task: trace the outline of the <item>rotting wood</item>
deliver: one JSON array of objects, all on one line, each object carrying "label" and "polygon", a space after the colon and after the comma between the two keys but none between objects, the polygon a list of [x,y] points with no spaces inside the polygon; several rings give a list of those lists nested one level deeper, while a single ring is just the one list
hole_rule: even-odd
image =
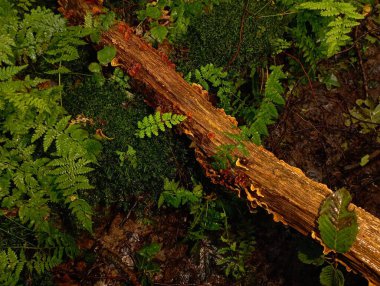
[{"label": "rotting wood", "polygon": [[[216,153],[218,146],[225,144],[237,144],[227,135],[240,133],[235,119],[225,114],[224,110],[215,108],[199,89],[187,83],[175,69],[174,65],[170,62],[165,54],[160,53],[133,33],[132,29],[124,23],[120,23],[102,34],[101,45],[114,45],[117,50],[116,60],[118,65],[126,71],[136,80],[143,84],[153,92],[148,101],[153,107],[158,107],[164,112],[172,112],[186,115],[187,119],[178,128],[193,141],[196,157],[213,183],[224,185],[234,191],[240,196],[245,196],[252,207],[261,206],[273,215],[275,221],[281,222],[295,229],[304,235],[310,236],[319,241],[316,222],[320,206],[324,199],[332,192],[326,185],[318,183],[306,177],[300,169],[293,167],[278,159],[271,153],[263,148],[252,143],[244,143],[250,154],[243,160],[239,160],[239,164],[231,171],[219,172],[212,169],[209,158]],[[359,207],[352,205],[358,215],[359,231],[356,241],[350,250],[342,257],[342,261],[355,271],[360,273],[375,285],[380,285],[380,220]],[[101,8],[95,4],[98,1],[60,0],[61,6],[60,10],[67,18],[75,23],[79,23],[86,12],[99,13]]]}]

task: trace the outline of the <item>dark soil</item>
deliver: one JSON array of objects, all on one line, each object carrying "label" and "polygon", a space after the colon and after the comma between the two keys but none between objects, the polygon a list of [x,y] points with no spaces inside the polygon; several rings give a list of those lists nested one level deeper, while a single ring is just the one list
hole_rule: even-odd
[{"label": "dark soil", "polygon": [[[270,137],[267,141],[267,148],[273,152],[277,157],[292,165],[299,167],[311,178],[319,182],[325,183],[330,189],[337,189],[343,187],[348,188],[353,197],[353,202],[378,217],[380,216],[380,158],[378,153],[380,145],[376,140],[376,133],[363,134],[357,125],[346,126],[345,122],[351,109],[355,104],[355,100],[365,98],[362,76],[362,71],[357,64],[354,69],[342,70],[337,74],[341,87],[328,90],[322,83],[313,83],[313,90],[308,86],[303,86],[287,100],[286,107],[278,123],[273,129]],[[367,80],[373,83],[372,88],[369,88],[369,96],[378,97],[380,93],[380,48],[373,46],[367,50],[367,60],[363,63],[364,71],[367,75]],[[359,163],[361,158],[367,154],[373,154],[372,158],[369,163],[362,167]]]}]

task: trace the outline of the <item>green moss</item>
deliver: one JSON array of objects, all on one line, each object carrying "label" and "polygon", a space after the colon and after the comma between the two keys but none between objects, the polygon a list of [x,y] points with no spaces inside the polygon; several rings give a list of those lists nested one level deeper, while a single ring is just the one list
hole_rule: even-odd
[{"label": "green moss", "polygon": [[[96,200],[110,204],[117,203],[122,205],[133,196],[143,192],[151,192],[153,197],[163,188],[163,177],[174,178],[178,167],[177,162],[186,162],[186,147],[178,139],[173,137],[174,133],[170,131],[150,139],[140,139],[135,136],[138,121],[154,111],[146,106],[141,97],[128,98],[126,92],[119,89],[115,84],[108,80],[103,87],[98,87],[93,78],[88,78],[77,87],[66,91],[65,105],[71,114],[81,114],[94,119],[95,125],[91,127],[93,135],[99,127],[107,137],[114,138],[113,140],[103,140],[103,152],[99,161],[99,165],[92,179],[92,184],[96,187],[96,191],[91,191],[97,194]],[[138,167],[134,168],[126,159],[121,167],[119,157],[116,153],[117,150],[126,152],[130,144],[136,151]]]},{"label": "green moss", "polygon": [[[245,0],[238,0],[227,3],[222,3],[214,8],[211,14],[205,15],[192,19],[188,34],[184,41],[181,44],[189,47],[189,58],[179,64],[185,73],[208,63],[212,63],[217,66],[226,66],[237,50],[240,36],[240,29]],[[286,25],[281,16],[271,16],[279,13],[279,9],[263,0],[249,0],[244,25],[244,30],[239,54],[231,67],[237,70],[241,70],[248,65],[260,63],[262,64],[272,52],[271,43],[275,39],[282,36]]]}]

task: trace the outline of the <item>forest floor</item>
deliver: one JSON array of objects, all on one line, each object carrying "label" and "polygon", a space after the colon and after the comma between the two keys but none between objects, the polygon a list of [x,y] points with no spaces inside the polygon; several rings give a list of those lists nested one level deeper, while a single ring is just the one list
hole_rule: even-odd
[{"label": "forest floor", "polygon": [[[163,245],[154,260],[160,265],[160,271],[151,276],[155,285],[303,285],[319,285],[319,269],[313,266],[302,264],[297,257],[299,246],[305,239],[294,231],[282,225],[273,222],[270,216],[261,211],[254,214],[255,226],[256,248],[249,262],[246,278],[240,282],[232,282],[214,267],[216,254],[215,247],[207,240],[202,240],[195,251],[184,242],[189,225],[188,210],[167,210],[154,211],[156,206],[146,206],[145,213],[152,214],[148,217],[142,217],[135,213],[132,207],[129,212],[114,212],[109,209],[99,209],[98,213],[104,212],[104,216],[98,219],[94,238],[84,237],[77,243],[86,252],[92,254],[92,259],[82,257],[57,267],[54,271],[55,285],[124,285],[128,280],[131,285],[140,285],[137,277],[142,274],[132,271],[138,263],[133,254],[143,246],[155,241]],[[315,82],[295,88],[287,100],[286,105],[277,123],[271,128],[269,137],[265,143],[266,148],[289,164],[301,168],[310,178],[323,183],[333,190],[343,187],[349,188],[355,204],[380,217],[380,158],[379,145],[376,141],[376,134],[364,134],[354,125],[346,126],[347,115],[357,99],[365,97],[364,85],[368,86],[367,93],[374,98],[380,94],[380,48],[374,45],[366,50],[361,64],[350,64],[349,59],[326,62],[324,69],[333,71],[341,86],[327,89],[325,84]],[[346,277],[347,285],[366,285],[366,281],[350,272]],[[361,158],[368,154],[370,159],[364,166],[360,165]],[[363,85],[363,71],[366,77]]]}]

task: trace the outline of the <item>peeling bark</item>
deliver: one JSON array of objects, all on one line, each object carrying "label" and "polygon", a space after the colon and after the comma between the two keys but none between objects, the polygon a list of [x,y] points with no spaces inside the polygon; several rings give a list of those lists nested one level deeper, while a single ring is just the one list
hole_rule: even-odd
[{"label": "peeling bark", "polygon": [[[160,53],[134,34],[131,28],[123,23],[119,23],[108,31],[103,33],[100,45],[114,45],[117,50],[116,63],[136,80],[153,92],[148,101],[152,106],[157,107],[163,112],[170,112],[187,115],[187,119],[178,128],[193,141],[196,157],[213,183],[223,185],[234,191],[237,195],[246,197],[252,207],[261,206],[273,215],[273,219],[289,226],[306,236],[311,236],[320,242],[317,232],[317,222],[319,208],[326,197],[333,192],[326,185],[318,183],[306,177],[302,171],[276,158],[273,154],[261,147],[249,142],[244,143],[250,155],[245,158],[241,155],[237,165],[225,172],[216,171],[210,165],[210,157],[216,154],[218,146],[237,143],[227,134],[239,134],[239,130],[235,119],[225,114],[224,110],[215,108],[207,99],[199,88],[189,85],[175,69],[174,64],[170,62],[165,54]],[[342,258],[342,262],[355,271],[359,272],[370,281],[376,285],[380,285],[380,220],[359,207],[352,205],[358,215],[359,231],[356,241],[350,250]],[[60,11],[68,18],[79,24],[86,10],[92,13],[99,13],[99,7],[91,3],[97,1],[60,0],[61,7]]]}]

